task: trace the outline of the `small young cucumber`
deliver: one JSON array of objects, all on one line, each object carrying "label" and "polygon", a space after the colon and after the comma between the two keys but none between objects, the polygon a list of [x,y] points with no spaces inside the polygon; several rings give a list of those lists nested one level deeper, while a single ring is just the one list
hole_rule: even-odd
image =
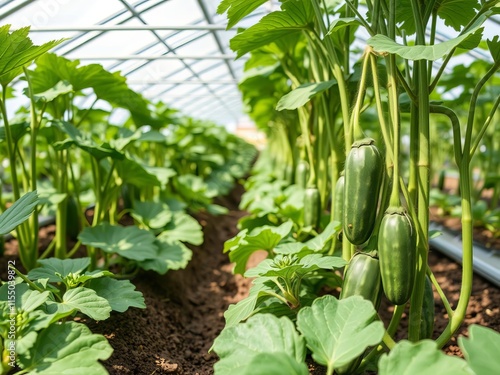
[{"label": "small young cucumber", "polygon": [[345,176],[346,175],[342,174],[338,179],[336,184],[334,197],[333,202],[333,220],[342,223],[343,221],[344,202],[345,184]]},{"label": "small young cucumber", "polygon": [[343,233],[348,240],[353,244],[360,245],[367,241],[371,235],[374,228],[378,205],[379,198],[379,194],[382,182],[384,167],[383,161],[380,152],[374,144],[374,140],[370,138],[366,138],[362,140],[354,142],[347,157],[345,165],[345,187],[343,213],[344,217],[343,224]]},{"label": "small young cucumber", "polygon": [[310,187],[305,190],[304,201],[304,227],[310,226],[314,228],[318,226],[320,218],[321,212],[321,202],[319,190],[316,188]]},{"label": "small young cucumber", "polygon": [[435,309],[434,296],[432,287],[432,283],[429,277],[426,275],[425,283],[424,296],[422,308],[422,318],[420,326],[420,339],[431,339],[434,331]]},{"label": "small young cucumber", "polygon": [[381,280],[381,275],[378,256],[375,250],[369,253],[357,252],[351,259],[347,267],[345,274],[342,290],[339,298],[342,299],[355,295],[359,295],[372,302],[377,311],[380,305],[382,289]]},{"label": "small young cucumber", "polygon": [[300,160],[297,165],[296,167],[295,174],[295,184],[305,189],[306,188],[309,176],[309,166],[308,162],[304,160]]},{"label": "small young cucumber", "polygon": [[411,295],[413,288],[416,266],[416,239],[414,227],[410,217],[402,207],[389,207],[386,211],[380,225],[378,237],[378,254],[380,262],[381,275],[384,293],[389,301],[396,305],[403,305],[408,301]]}]

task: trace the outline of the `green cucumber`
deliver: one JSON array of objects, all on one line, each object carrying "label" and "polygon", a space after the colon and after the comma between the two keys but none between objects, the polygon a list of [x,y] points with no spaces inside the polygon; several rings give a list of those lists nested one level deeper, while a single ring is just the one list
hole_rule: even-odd
[{"label": "green cucumber", "polygon": [[420,339],[431,339],[434,331],[435,310],[434,297],[431,279],[426,275],[425,283],[424,296],[422,308],[422,318],[420,326]]},{"label": "green cucumber", "polygon": [[389,301],[396,305],[403,305],[408,301],[412,293],[415,275],[416,265],[416,239],[414,227],[410,217],[402,207],[389,207],[386,211],[380,225],[378,237],[378,254],[380,262],[381,274],[384,293]]},{"label": "green cucumber", "polygon": [[358,252],[352,257],[347,267],[345,274],[342,290],[339,298],[342,299],[355,295],[359,295],[373,303],[374,306],[377,311],[380,305],[382,289],[381,280],[381,275],[379,261],[376,251],[373,251],[369,253],[364,253]]},{"label": "green cucumber", "polygon": [[82,229],[81,215],[79,211],[77,202],[73,194],[69,194],[66,200],[66,235],[72,240],[77,240],[78,235]]},{"label": "green cucumber", "polygon": [[305,189],[306,188],[309,176],[309,166],[308,162],[304,160],[300,160],[297,165],[296,167],[295,176],[295,184]]},{"label": "green cucumber", "polygon": [[320,220],[321,212],[321,203],[319,190],[316,188],[310,187],[305,190],[304,199],[304,227],[310,226],[314,228],[318,226]]},{"label": "green cucumber", "polygon": [[345,182],[345,177],[343,173],[338,179],[336,184],[334,197],[333,202],[333,220],[342,223],[343,221],[344,202]]},{"label": "green cucumber", "polygon": [[366,242],[371,235],[374,228],[384,168],[383,160],[377,148],[374,144],[374,140],[370,138],[366,138],[362,140],[354,142],[346,160],[345,169],[344,217],[343,224],[343,235],[353,244],[360,245]]}]

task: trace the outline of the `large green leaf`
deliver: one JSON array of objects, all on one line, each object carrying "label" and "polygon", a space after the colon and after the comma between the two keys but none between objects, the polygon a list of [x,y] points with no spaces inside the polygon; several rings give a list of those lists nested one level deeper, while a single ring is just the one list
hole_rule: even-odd
[{"label": "large green leaf", "polygon": [[224,329],[214,342],[213,348],[221,360],[214,365],[215,375],[230,375],[239,374],[250,370],[250,366],[254,358],[259,354],[266,353],[270,354],[281,353],[286,354],[300,364],[304,361],[306,352],[303,339],[297,333],[291,320],[285,317],[278,318],[270,314],[260,314],[250,318],[244,323]]},{"label": "large green leaf", "polygon": [[[10,133],[12,141],[17,142],[26,134],[28,133],[30,125],[27,121],[23,121],[23,122],[14,123],[10,124]],[[1,142],[6,140],[5,126],[0,126],[0,138]]]},{"label": "large green leaf", "polygon": [[111,310],[112,310],[110,305],[106,299],[98,296],[95,290],[83,287],[79,287],[67,290],[63,297],[63,304],[73,309],[75,309],[95,320],[104,320],[109,318]]},{"label": "large green leaf", "polygon": [[61,43],[64,39],[51,41],[39,46],[33,44],[31,40],[28,36],[30,27],[24,27],[10,32],[10,25],[5,25],[0,27],[0,80],[2,85],[6,85],[15,78],[16,74],[6,74],[16,70],[21,74],[21,68],[26,65],[31,63],[34,59]]},{"label": "large green leaf", "polygon": [[279,111],[286,109],[291,110],[296,109],[306,104],[311,98],[320,93],[330,88],[335,84],[336,84],[336,80],[327,81],[315,83],[307,83],[301,85],[282,97],[279,101],[275,109]]},{"label": "large green leaf", "polygon": [[[441,0],[435,2],[433,11],[437,13],[438,17],[444,20],[445,24],[452,27],[457,31],[460,31],[462,26],[466,26],[475,15],[479,5],[477,0]],[[401,29],[404,30],[406,35],[410,35],[414,34],[416,30],[415,25],[415,19],[413,9],[411,3],[412,0],[398,0],[396,10],[396,20]]]},{"label": "large green leaf", "polygon": [[459,31],[473,19],[480,7],[478,0],[442,0],[436,2],[435,10],[440,18],[444,20],[445,25],[453,27],[457,31]]},{"label": "large green leaf", "polygon": [[225,246],[224,251],[230,251],[229,255],[231,262],[235,263],[234,273],[239,274],[244,274],[247,262],[249,258],[255,251],[260,250],[272,251],[277,246],[279,242],[289,234],[293,226],[293,221],[287,221],[278,227],[264,226],[256,229],[242,237],[239,237],[237,242],[229,242],[229,245]]},{"label": "large green leaf", "polygon": [[127,157],[123,160],[116,162],[116,169],[121,179],[126,183],[140,187],[153,186],[157,186],[161,184],[157,176],[153,173],[147,170],[147,168],[139,162],[131,159]]},{"label": "large green leaf", "polygon": [[122,76],[119,72],[111,73],[105,70],[101,65],[93,64],[83,66],[79,66],[80,62],[78,60],[72,61],[49,52],[37,59],[37,65],[36,69],[30,72],[33,89],[35,93],[43,92],[51,88],[59,81],[68,81],[76,92],[88,88],[92,88],[99,99],[103,99],[116,106],[128,109],[134,115],[145,118],[150,117],[150,112],[148,108],[148,102],[139,94],[130,89],[126,83],[126,78]]},{"label": "large green leaf", "polygon": [[310,307],[305,307],[299,311],[297,318],[297,327],[304,336],[315,361],[332,369],[344,366],[362,354],[367,347],[378,344],[384,335],[384,327],[382,322],[377,319],[377,314],[372,303],[359,296],[350,297],[339,301],[331,295],[326,296],[316,299]]},{"label": "large green leaf", "polygon": [[260,262],[256,267],[249,270],[245,273],[245,277],[256,277],[260,276],[269,277],[279,277],[285,280],[290,280],[295,277],[302,277],[311,272],[321,269],[331,270],[341,268],[346,265],[346,261],[339,257],[329,256],[321,254],[308,254],[299,259],[285,255],[279,255],[272,259],[266,259]]},{"label": "large green leaf", "polygon": [[498,34],[491,39],[492,40],[487,40],[487,45],[493,59],[496,63],[500,63],[500,42]]},{"label": "large green leaf", "polygon": [[95,291],[98,296],[106,300],[109,304],[112,310],[120,312],[125,312],[129,307],[146,308],[144,301],[144,298],[141,292],[135,290],[135,286],[128,280],[119,280],[107,277],[103,278],[91,280],[87,285],[87,287]]},{"label": "large green leaf", "polygon": [[227,11],[227,15],[228,21],[227,29],[228,29],[234,26],[243,18],[252,12],[261,5],[265,3],[268,0],[222,0],[217,9],[217,13],[222,14]]},{"label": "large green leaf", "polygon": [[158,247],[158,251],[155,257],[151,259],[147,259],[139,263],[140,267],[146,270],[152,270],[160,274],[164,274],[169,270],[173,270],[182,269],[186,267],[192,256],[192,251],[179,241],[175,240],[171,240],[167,237],[158,237],[155,243]]},{"label": "large green leaf", "polygon": [[459,337],[458,342],[470,367],[477,375],[482,374],[495,374],[500,367],[500,360],[499,356],[500,350],[500,333],[497,332],[489,328],[476,325],[471,325],[469,328],[469,339],[463,336]]},{"label": "large green leaf", "polygon": [[14,229],[20,224],[27,220],[34,211],[38,203],[38,199],[37,192],[33,191],[25,194],[11,206],[0,215],[0,235],[4,235],[10,232]]},{"label": "large green leaf", "polygon": [[73,145],[75,145],[99,160],[108,157],[119,160],[124,159],[124,154],[112,148],[105,143],[99,145],[91,138],[89,134],[82,132],[72,124],[65,121],[55,121],[52,123],[69,136],[66,140],[53,144],[55,148],[60,150],[69,148]]},{"label": "large green leaf", "polygon": [[48,279],[49,282],[61,282],[63,279],[71,274],[77,275],[78,274],[82,274],[86,268],[90,265],[90,258],[86,257],[84,258],[66,259],[52,258],[39,260],[38,263],[42,266],[31,270],[28,274],[28,278],[32,280],[44,279]]},{"label": "large green leaf", "polygon": [[389,353],[382,356],[379,361],[379,375],[391,375],[395,374],[402,375],[432,374],[447,375],[473,375],[465,361],[457,357],[449,356],[437,349],[436,343],[430,340],[424,340],[414,344],[405,340],[399,342]]},{"label": "large green leaf", "polygon": [[20,356],[18,357],[23,369],[27,371],[31,374],[52,375],[70,374],[73,375],[104,375],[108,373],[105,369],[98,361],[108,359],[113,351],[105,337],[101,335],[93,334],[85,325],[72,322],[68,322],[60,325],[53,324],[39,334],[35,343],[31,349],[29,356]]},{"label": "large green leaf", "polygon": [[230,46],[232,50],[237,52],[238,58],[251,51],[275,41],[275,40],[286,36],[312,27],[312,23],[314,16],[313,9],[310,0],[291,0],[282,4],[282,10],[273,12],[265,16],[256,24],[232,38],[230,42]]},{"label": "large green leaf", "polygon": [[131,216],[136,220],[153,229],[157,229],[165,227],[172,219],[172,213],[169,208],[167,204],[161,202],[147,201],[148,202],[135,201],[131,212]]},{"label": "large green leaf", "polygon": [[325,246],[328,244],[329,240],[339,232],[341,228],[341,222],[331,221],[327,226],[320,234],[307,241],[305,244],[309,249],[320,252],[324,250]]},{"label": "large green leaf", "polygon": [[180,212],[173,213],[173,219],[167,225],[162,233],[157,238],[171,242],[177,241],[186,242],[195,245],[201,245],[203,242],[203,233],[202,228],[198,221],[186,213]]},{"label": "large green leaf", "polygon": [[84,228],[78,237],[82,244],[99,248],[108,253],[116,253],[125,258],[140,261],[153,258],[156,256],[158,249],[155,243],[156,238],[150,231],[140,229],[135,226],[129,226],[125,227],[113,225],[103,222],[97,226]]},{"label": "large green leaf", "polygon": [[[33,311],[45,302],[48,298],[50,293],[48,291],[42,292],[30,289],[26,283],[22,283],[20,284],[16,284],[15,289],[15,305],[17,310],[25,312],[29,312]],[[0,287],[0,301],[9,301],[8,294],[8,284],[6,283]]]},{"label": "large green leaf", "polygon": [[[33,95],[35,101],[49,102],[52,101],[58,97],[69,93],[74,92],[71,84],[65,81],[59,81],[56,85],[49,89],[43,92]],[[29,93],[28,89],[25,89],[24,92],[29,97]]]},{"label": "large green leaf", "polygon": [[442,58],[455,48],[466,42],[468,38],[472,38],[476,40],[477,36],[476,32],[480,32],[480,26],[476,26],[462,35],[438,44],[426,46],[419,45],[409,46],[402,45],[398,43],[386,36],[381,34],[376,35],[368,39],[367,44],[371,46],[376,52],[383,53],[388,53],[395,54],[405,59],[412,60],[429,60],[433,61]]},{"label": "large green leaf", "polygon": [[250,243],[261,248],[261,249],[270,251],[276,247],[279,242],[289,234],[293,227],[293,221],[288,221],[277,227],[264,227],[258,228],[250,232],[245,239]]},{"label": "large green leaf", "polygon": [[309,371],[307,365],[303,362],[299,362],[291,356],[285,353],[280,352],[278,353],[261,353],[256,355],[250,362],[242,374],[243,375],[309,375]]},{"label": "large green leaf", "polygon": [[254,281],[249,293],[249,296],[240,301],[235,304],[231,304],[224,313],[226,323],[226,327],[233,326],[242,321],[246,320],[253,315],[258,305],[264,301],[273,297],[268,293],[276,293],[266,282],[263,278],[256,278]]},{"label": "large green leaf", "polygon": [[154,175],[159,182],[162,187],[166,187],[172,177],[177,175],[177,173],[174,169],[166,167],[155,167],[147,165],[141,165],[150,175]]}]

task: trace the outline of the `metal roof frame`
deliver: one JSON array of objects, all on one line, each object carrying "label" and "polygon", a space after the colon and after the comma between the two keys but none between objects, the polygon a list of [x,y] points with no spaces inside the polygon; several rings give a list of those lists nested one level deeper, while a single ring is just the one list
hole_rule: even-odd
[{"label": "metal roof frame", "polygon": [[[243,105],[238,87],[238,83],[243,74],[241,65],[245,58],[235,61],[235,55],[228,46],[228,39],[236,33],[236,28],[226,29],[225,17],[214,14],[219,0],[108,0],[106,3],[112,11],[109,15],[104,14],[102,19],[95,21],[95,12],[91,24],[81,25],[55,20],[49,24],[31,25],[31,32],[56,38],[65,37],[70,34],[71,38],[53,49],[54,52],[71,59],[78,59],[85,62],[100,62],[107,70],[114,71],[120,69],[122,74],[128,78],[129,85],[154,102],[160,100],[184,112],[188,115],[192,113],[219,119],[223,125],[236,124],[243,116]],[[98,10],[102,3],[96,1],[22,0],[0,0],[0,20],[12,20],[19,14],[26,14],[30,11],[26,8],[33,4],[40,4],[41,9],[51,1],[66,9],[94,7]],[[81,48],[106,43],[111,33],[140,32],[150,37],[145,38],[144,44],[124,53],[119,51],[101,50],[91,56],[88,52],[89,48]],[[175,6],[176,11],[181,8],[198,9],[195,17],[185,24],[175,23],[176,17],[171,17],[163,23],[164,18],[153,16]],[[269,0],[257,11],[246,17],[247,21],[270,12],[279,3],[275,0]],[[480,51],[474,51],[470,53],[471,58],[488,58],[487,53]],[[204,51],[197,53],[196,46],[210,44]],[[489,20],[495,24],[500,24],[498,17]],[[446,34],[438,35],[437,39],[446,38]],[[203,61],[209,61],[204,66]]]},{"label": "metal roof frame", "polygon": [[[224,113],[222,124],[232,123],[236,124],[242,115],[239,100],[240,96],[237,86],[241,73],[237,72],[234,64],[235,54],[225,45],[220,33],[230,32],[235,33],[235,29],[227,30],[225,24],[215,22],[206,0],[193,0],[200,11],[201,18],[185,25],[177,24],[149,24],[144,16],[148,12],[162,6],[173,0],[136,0],[114,0],[123,7],[112,14],[105,16],[93,25],[50,24],[44,25],[32,25],[30,31],[34,33],[56,35],[63,38],[67,32],[75,35],[52,50],[70,59],[77,59],[83,62],[100,62],[107,70],[114,71],[119,68],[122,74],[127,77],[130,86],[148,98],[148,93],[154,93],[153,101],[159,99],[173,106],[186,96],[180,95],[171,95],[182,85],[189,85],[188,93],[194,95],[203,87],[206,94],[198,95],[197,99],[187,104],[195,104],[195,108],[204,112],[209,105],[214,113]],[[128,31],[149,32],[154,38],[154,42],[149,41],[129,54],[103,54],[92,56],[79,50],[82,46],[90,45],[106,33]],[[38,2],[43,3],[44,0],[31,0],[16,4],[13,0],[7,0],[0,3],[0,20],[12,16],[29,5]],[[178,61],[181,65],[154,77],[145,78],[136,78],[147,73],[150,63],[162,61]],[[212,52],[198,54],[192,53],[184,54],[177,50],[203,39],[204,43],[210,35],[213,46]],[[210,71],[220,70],[225,67],[225,73],[211,78]],[[212,61],[215,63],[196,68],[203,61]],[[188,107],[179,109],[189,115]],[[254,17],[261,16],[266,11],[259,11]],[[166,36],[159,33],[163,31],[170,31]],[[180,74],[188,79],[175,78]],[[183,34],[187,35],[183,40],[178,40]],[[160,45],[164,51],[158,53]]]}]

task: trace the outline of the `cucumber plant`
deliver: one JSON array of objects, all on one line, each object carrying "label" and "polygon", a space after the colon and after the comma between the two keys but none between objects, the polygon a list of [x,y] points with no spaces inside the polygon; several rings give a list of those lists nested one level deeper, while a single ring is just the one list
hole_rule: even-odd
[{"label": "cucumber plant", "polygon": [[[260,157],[273,171],[284,171],[291,165],[298,166],[306,159],[310,171],[307,186],[319,189],[322,214],[341,226],[342,230],[320,253],[324,256],[341,255],[345,262],[376,263],[367,255],[377,253],[382,290],[394,306],[393,316],[387,326],[365,331],[366,341],[343,343],[346,347],[337,350],[336,334],[349,332],[347,327],[339,327],[323,336],[324,327],[332,327],[321,318],[332,319],[338,303],[367,303],[372,308],[366,310],[367,321],[376,316],[377,288],[352,287],[350,267],[345,273],[340,295],[354,295],[340,300],[307,294],[309,303],[295,315],[288,315],[302,334],[314,360],[326,367],[326,373],[361,373],[366,370],[378,370],[384,374],[400,374],[399,361],[412,356],[428,356],[427,368],[464,373],[482,373],[473,363],[477,358],[467,358],[470,363],[437,352],[450,340],[464,320],[472,285],[472,252],[473,192],[482,186],[472,186],[472,166],[482,158],[492,165],[487,156],[473,157],[491,141],[484,136],[494,131],[492,126],[500,101],[495,85],[500,67],[500,38],[488,36],[492,25],[487,21],[498,13],[498,1],[447,2],[406,0],[378,0],[362,3],[353,1],[337,2],[286,0],[281,6],[232,38],[230,45],[239,57],[250,53],[247,73],[240,87],[249,105],[249,114],[268,135],[269,146]],[[458,303],[454,309],[428,266],[429,240],[429,213],[432,173],[441,170],[443,161],[453,165],[458,172],[463,254],[461,290]],[[226,328],[213,347],[222,359],[215,372],[223,375],[244,353],[238,349],[228,349],[229,341],[248,329],[275,323],[273,318],[259,318],[257,313],[238,315],[244,322]],[[218,7],[219,13],[227,13],[228,23],[233,26],[263,3],[249,0],[223,1]],[[481,73],[466,81],[466,69],[460,68],[459,53],[477,48],[490,55],[481,64]],[[305,373],[302,350],[288,357],[274,347],[278,361],[295,373]],[[439,333],[434,330],[433,289],[437,292],[446,310],[448,323]],[[254,197],[263,184],[271,185],[287,173],[275,172],[261,180],[255,176],[247,194]],[[249,363],[277,374],[286,372],[271,365],[270,357],[253,352]],[[252,309],[270,284],[260,283],[263,274],[249,272],[257,277]],[[402,319],[407,319],[408,341],[395,342],[393,338]],[[283,260],[275,254],[280,245],[273,244],[263,265]],[[287,219],[281,212],[279,222],[267,219],[260,224],[281,226]],[[445,26],[452,37],[441,40],[437,25]],[[470,327],[481,339],[490,336],[485,330]],[[267,230],[253,229],[252,242],[259,243],[259,234]],[[296,341],[295,332],[284,333],[281,327],[280,335]],[[279,316],[284,312],[265,307],[261,310]],[[447,69],[463,72],[461,78],[448,75]],[[355,307],[336,322],[359,312]],[[244,273],[237,259],[233,257],[237,273]],[[246,361],[238,370],[251,372]],[[336,358],[335,354],[348,352],[346,358]],[[256,89],[260,86],[269,89],[263,94]],[[480,100],[481,95],[490,95],[490,100]],[[450,145],[439,147],[444,138]],[[440,95],[444,91],[453,91],[452,95]],[[317,336],[307,338],[311,329]],[[280,327],[288,326],[281,317]],[[460,340],[465,351],[467,340]],[[439,128],[430,125],[439,120]],[[434,155],[430,150],[441,147]],[[329,224],[321,222],[320,230]],[[320,271],[314,277],[325,277]],[[297,257],[286,260],[296,263]],[[344,170],[344,180],[338,180]],[[253,228],[260,223],[254,219]]]}]

